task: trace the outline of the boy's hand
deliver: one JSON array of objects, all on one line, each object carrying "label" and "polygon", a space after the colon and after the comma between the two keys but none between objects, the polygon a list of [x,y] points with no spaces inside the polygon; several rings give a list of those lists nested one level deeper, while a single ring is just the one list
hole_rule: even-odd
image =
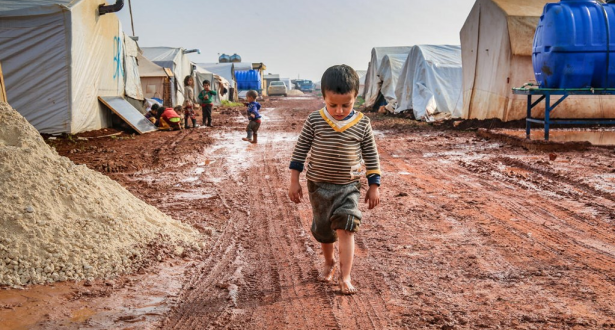
[{"label": "boy's hand", "polygon": [[250,114],[250,117],[255,118],[255,114]]},{"label": "boy's hand", "polygon": [[379,186],[376,184],[371,184],[366,194],[365,199],[365,203],[369,203],[369,205],[368,209],[372,209],[379,205],[380,200],[379,197]]},{"label": "boy's hand", "polygon": [[299,180],[300,172],[296,170],[292,169],[291,172],[291,181],[288,193],[290,200],[296,203],[300,203],[303,196],[301,185],[300,186]]}]

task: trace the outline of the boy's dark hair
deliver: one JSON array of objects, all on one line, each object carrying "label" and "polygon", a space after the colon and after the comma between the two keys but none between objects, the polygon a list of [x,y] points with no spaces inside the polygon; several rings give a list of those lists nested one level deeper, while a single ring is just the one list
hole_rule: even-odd
[{"label": "boy's dark hair", "polygon": [[184,80],[184,86],[188,86],[188,82],[192,77],[193,76],[187,75]]},{"label": "boy's dark hair", "polygon": [[176,105],[178,106],[174,107],[174,109],[177,113],[177,111],[182,111],[183,109],[182,105]]},{"label": "boy's dark hair", "polygon": [[208,80],[204,80],[203,83],[203,85],[207,85],[205,84],[210,85],[211,85],[210,81]]},{"label": "boy's dark hair", "polygon": [[156,111],[160,108],[159,104],[156,103],[151,106],[151,110]]},{"label": "boy's dark hair", "polygon": [[249,96],[254,98],[255,100],[258,96],[258,93],[257,92],[253,90],[249,90],[246,94],[246,98],[247,97]]},{"label": "boy's dark hair", "polygon": [[342,64],[333,66],[327,69],[324,73],[321,80],[321,87],[323,98],[328,91],[336,94],[346,94],[353,91],[356,97],[358,93],[360,81],[358,74],[350,66]]}]

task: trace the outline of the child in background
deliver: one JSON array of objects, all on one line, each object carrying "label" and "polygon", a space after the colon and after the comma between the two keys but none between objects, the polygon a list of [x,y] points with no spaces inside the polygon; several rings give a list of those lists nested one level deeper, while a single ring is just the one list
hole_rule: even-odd
[{"label": "child in background", "polygon": [[183,105],[184,111],[184,127],[188,129],[189,118],[192,123],[192,127],[194,128],[198,127],[196,120],[196,112],[194,108],[196,103],[193,86],[194,86],[194,78],[191,76],[186,76],[184,80],[185,100]]},{"label": "child in background", "polygon": [[151,107],[150,111],[149,111],[145,114],[145,118],[146,118],[155,125],[156,125],[159,117],[158,115],[159,105],[157,104],[153,104]]},{"label": "child in background", "polygon": [[313,212],[311,231],[316,240],[321,243],[325,261],[319,280],[328,282],[333,280],[335,272],[334,243],[339,239],[339,263],[340,273],[338,281],[342,294],[353,294],[358,291],[352,284],[350,275],[354,256],[354,233],[358,231],[361,224],[362,215],[358,208],[361,184],[360,179],[365,174],[369,186],[364,200],[371,210],[379,204],[380,168],[378,154],[369,118],[361,113],[353,110],[359,87],[359,77],[353,69],[346,65],[336,65],[326,70],[321,81],[321,88],[326,107],[310,114],[307,119],[295,147],[290,165],[291,179],[288,195],[293,202],[299,203],[303,195],[299,179],[309,152],[310,159],[307,165],[307,185]]},{"label": "child in background", "polygon": [[183,107],[180,105],[176,105],[178,106],[174,107],[174,111],[180,116],[180,121],[179,123],[180,129],[184,129],[184,114]]},{"label": "child in background", "polygon": [[164,110],[158,109],[159,116],[158,125],[161,130],[179,130],[180,128],[181,117],[177,114],[173,108],[165,108]]},{"label": "child in background", "polygon": [[218,92],[211,90],[211,85],[209,80],[203,80],[203,90],[199,94],[198,98],[201,103],[203,114],[203,125],[210,127],[212,127],[211,123],[212,119],[211,117],[214,97]]},{"label": "child in background", "polygon": [[261,117],[259,113],[261,106],[256,100],[258,95],[256,91],[250,89],[246,95],[248,101],[247,106],[247,114],[249,121],[246,131],[247,131],[247,137],[241,140],[246,141],[256,144],[258,135],[257,133],[259,128],[261,124]]}]

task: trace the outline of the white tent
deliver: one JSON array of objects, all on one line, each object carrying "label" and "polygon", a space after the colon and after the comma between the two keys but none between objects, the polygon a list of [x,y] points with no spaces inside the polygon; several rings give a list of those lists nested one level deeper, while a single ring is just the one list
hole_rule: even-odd
[{"label": "white tent", "polygon": [[372,107],[378,96],[378,88],[379,90],[377,74],[381,63],[385,55],[390,54],[408,54],[411,48],[408,46],[403,46],[401,47],[376,47],[372,49],[371,58],[366,75],[364,95],[365,103],[367,107]]},{"label": "white tent", "polygon": [[379,80],[377,84],[379,86],[378,93],[382,95],[387,103],[386,107],[390,112],[394,111],[396,103],[397,104],[395,92],[398,80],[401,74],[403,66],[408,56],[407,54],[390,54],[384,56],[378,71],[377,76]]},{"label": "white tent", "polygon": [[[545,4],[559,1],[555,0],[477,0],[468,17],[460,33],[462,50],[463,74],[463,94],[464,104],[462,117],[468,119],[481,119],[498,118],[504,121],[518,120],[526,117],[526,96],[512,94],[512,88],[522,86],[528,82],[535,82],[532,60],[533,37]],[[611,117],[612,110],[615,106],[615,99],[611,96],[572,96],[560,104],[553,113],[553,118],[598,118]],[[532,117],[544,117],[544,102],[533,109]]]},{"label": "white tent", "polygon": [[461,58],[461,47],[448,45],[419,45],[413,47],[408,56],[397,84],[395,92],[397,103],[395,114],[411,108],[416,119],[420,120],[433,121],[436,114],[444,115],[455,118],[461,117],[463,108],[462,87],[463,76]]},{"label": "white tent", "polygon": [[107,127],[111,122],[110,112],[96,100],[98,96],[128,96],[139,99],[143,97],[137,84],[138,74],[133,65],[135,54],[133,40],[127,40],[122,32],[120,22],[115,14],[98,15],[98,5],[107,3],[103,0],[0,0],[0,52],[9,103],[42,133],[75,133]]},{"label": "white tent", "polygon": [[170,104],[172,103],[171,99],[169,81],[174,76],[170,69],[163,68],[149,60],[141,54],[139,54],[137,59],[138,59],[139,70],[141,79],[142,89],[145,97],[149,99],[155,98],[163,100],[163,104]]},{"label": "white tent", "polygon": [[195,72],[196,79],[195,80],[195,97],[203,90],[202,85],[204,80],[210,81],[212,90],[216,90],[217,94],[214,99],[214,105],[220,105],[222,100],[229,100],[229,93],[231,86],[230,82],[224,78],[205,69],[195,64],[196,67]]},{"label": "white tent", "polygon": [[143,55],[150,60],[161,67],[170,69],[173,73],[174,79],[174,83],[172,83],[172,89],[171,93],[173,106],[182,104],[184,100],[183,92],[184,92],[183,82],[186,76],[192,75],[192,64],[188,56],[184,53],[185,49],[181,48],[167,47],[142,47]]},{"label": "white tent", "polygon": [[360,84],[359,88],[358,95],[364,95],[365,85],[366,76],[367,70],[354,70],[356,71],[358,75],[360,80]]}]

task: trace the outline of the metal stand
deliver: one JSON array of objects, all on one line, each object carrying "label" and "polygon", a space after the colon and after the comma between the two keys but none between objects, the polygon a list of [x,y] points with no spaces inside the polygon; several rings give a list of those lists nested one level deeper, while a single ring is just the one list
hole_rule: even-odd
[{"label": "metal stand", "polygon": [[[554,109],[570,95],[615,95],[615,89],[594,89],[590,88],[580,89],[553,89],[531,88],[513,88],[513,94],[520,95],[527,95],[526,137],[530,140],[531,123],[544,124],[544,140],[549,141],[549,130],[551,124],[570,125],[594,125],[598,124],[615,125],[615,119],[606,119],[602,118],[598,119],[551,119],[551,115]],[[545,99],[545,119],[533,118],[531,115],[531,110]],[[551,96],[561,96],[555,103],[551,104]],[[532,95],[540,96],[536,101],[532,102]]]}]

